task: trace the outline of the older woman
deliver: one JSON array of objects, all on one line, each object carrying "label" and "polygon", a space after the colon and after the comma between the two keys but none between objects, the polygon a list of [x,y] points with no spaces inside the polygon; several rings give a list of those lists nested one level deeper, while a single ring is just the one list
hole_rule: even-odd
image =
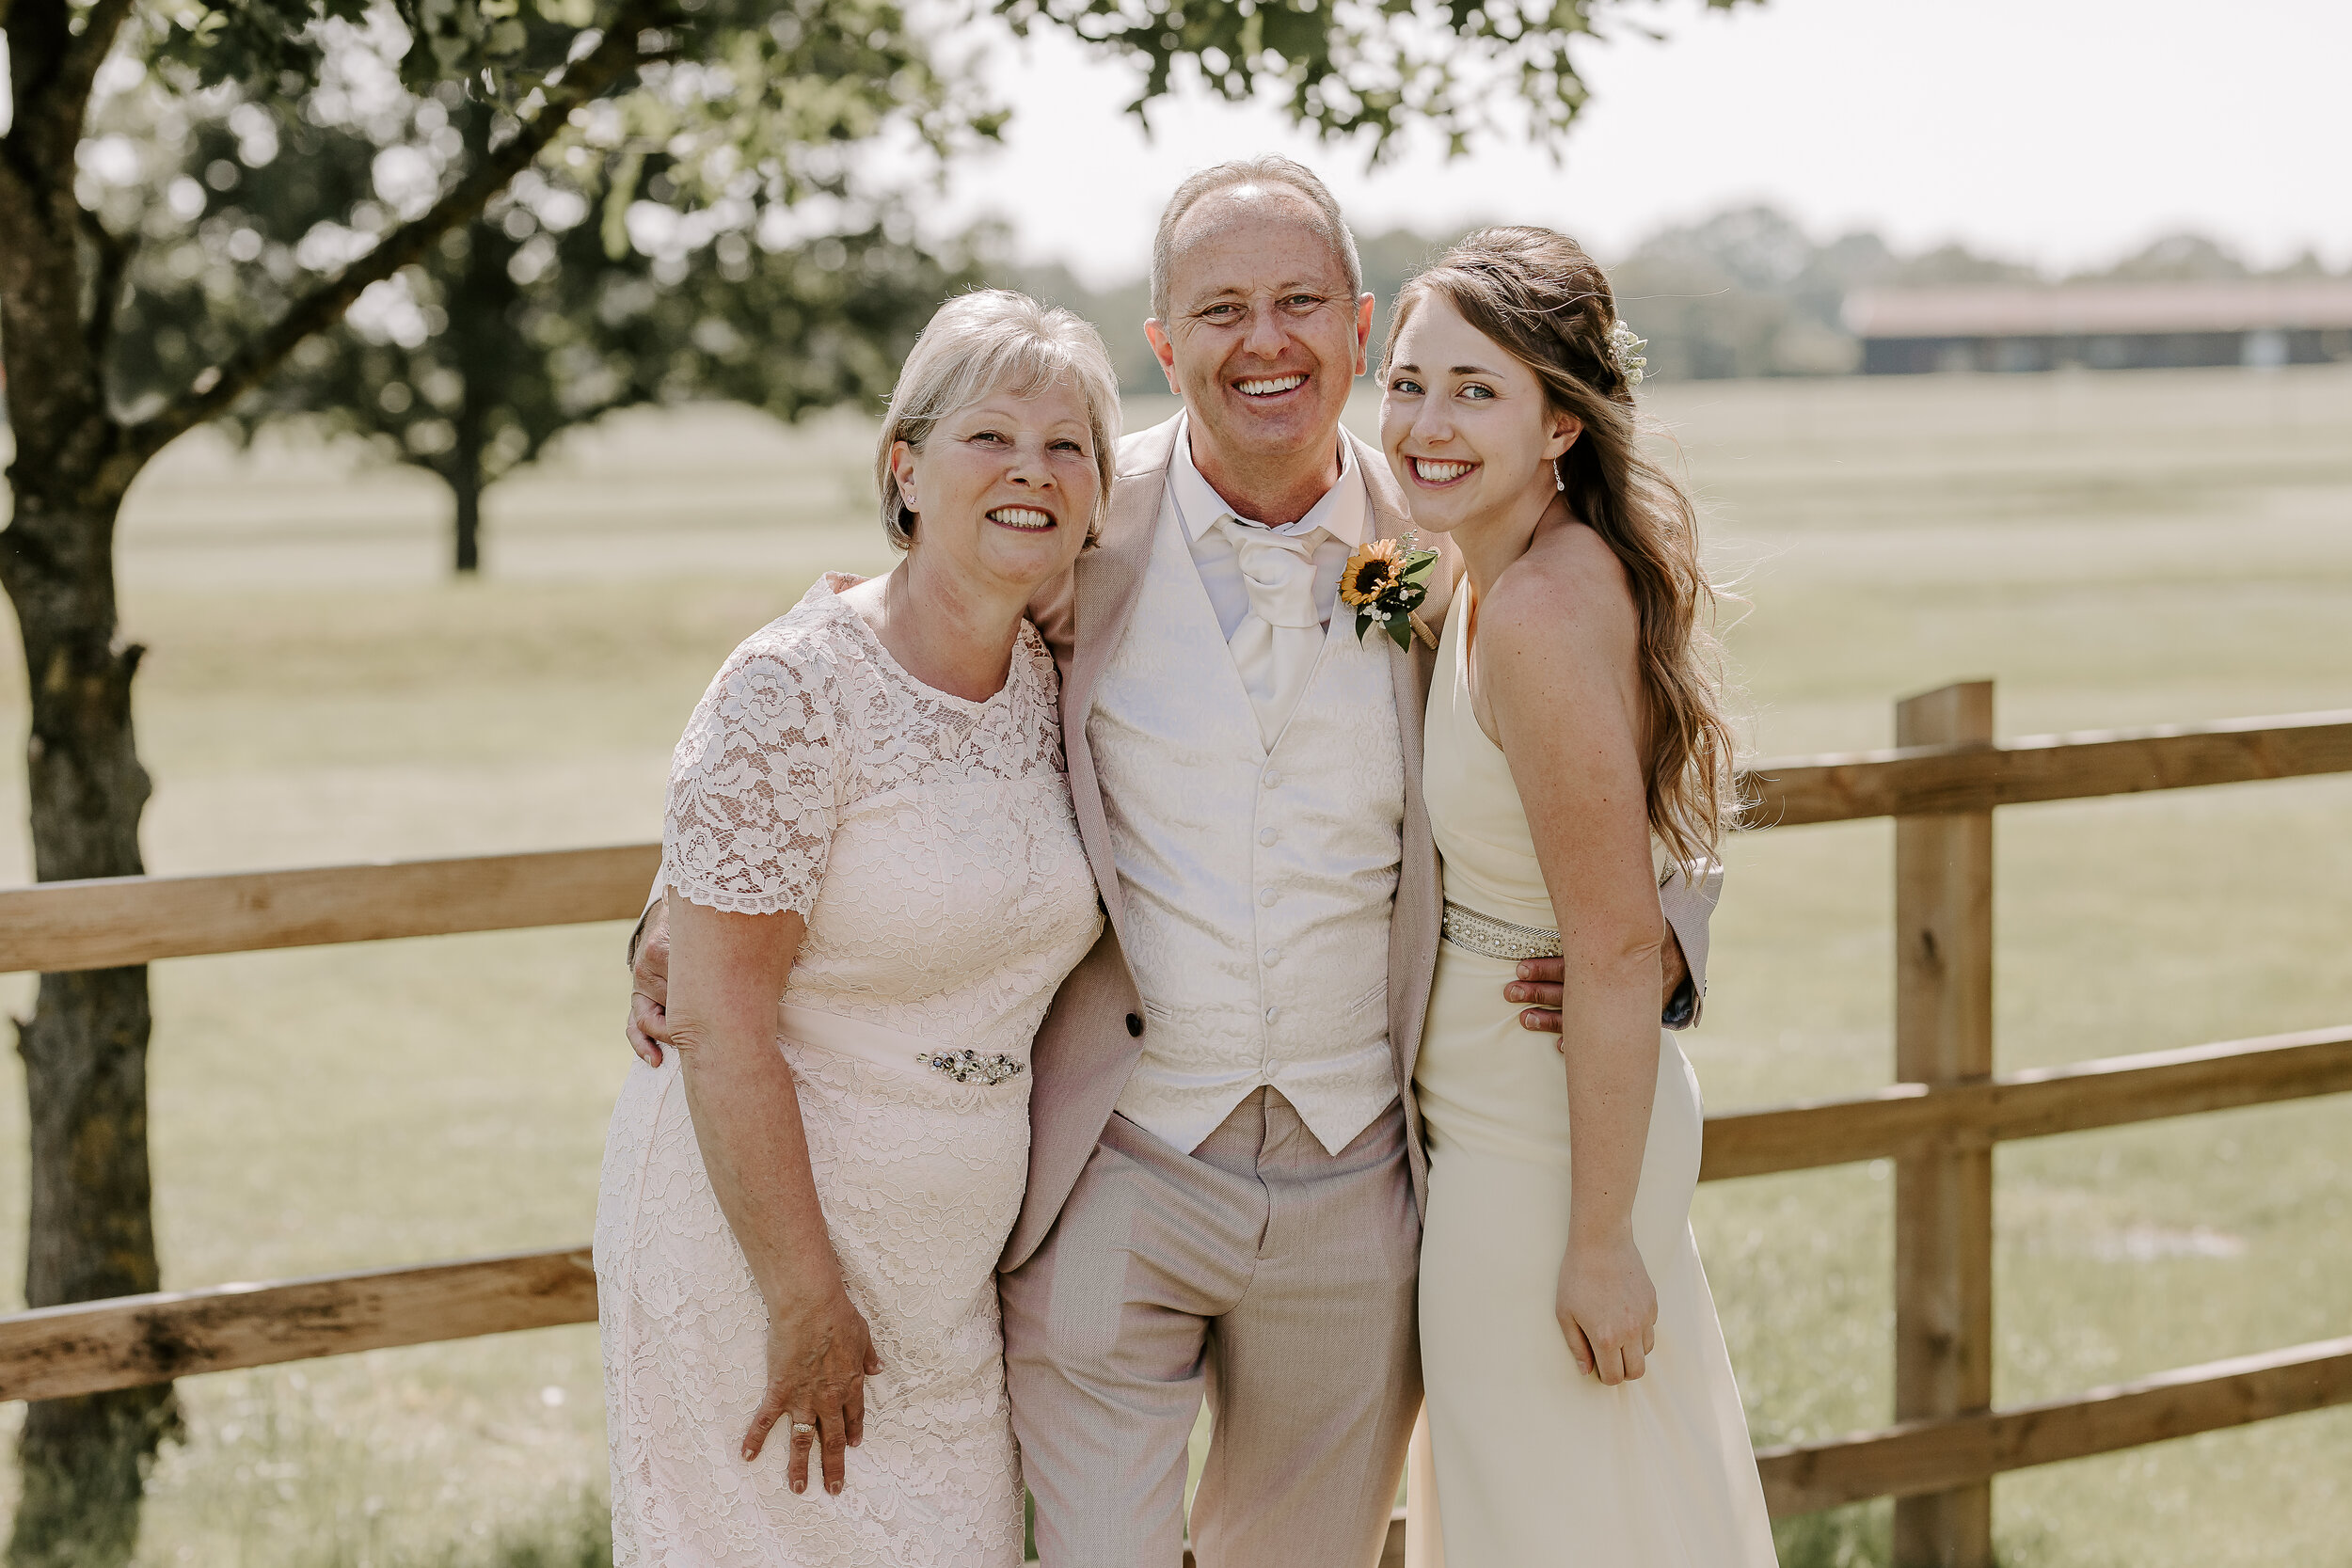
[{"label": "older woman", "polygon": [[632,1069],[611,1124],[595,1242],[607,1378],[616,1564],[741,1568],[990,1568],[1022,1560],[1021,1486],[1005,1391],[993,1266],[1024,1192],[1030,1040],[1057,987],[1096,939],[1100,913],[1062,771],[1053,662],[1022,611],[1042,584],[1068,571],[1099,520],[1113,474],[1117,388],[1099,338],[1077,317],[1006,292],[957,298],[930,324],[906,364],[876,454],[884,529],[906,558],[880,580],[831,575],[729,657],[697,707],[674,755],[661,863],[671,945],[670,1053]]}]

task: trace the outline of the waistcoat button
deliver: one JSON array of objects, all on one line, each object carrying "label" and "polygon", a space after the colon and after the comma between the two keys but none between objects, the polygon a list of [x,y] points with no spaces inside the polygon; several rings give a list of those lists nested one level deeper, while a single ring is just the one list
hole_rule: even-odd
[{"label": "waistcoat button", "polygon": [[1144,1031],[1143,1020],[1137,1013],[1128,1013],[1125,1018],[1125,1025],[1130,1037],[1140,1037]]},{"label": "waistcoat button", "polygon": [[1262,961],[1266,965],[1271,966],[1279,960],[1280,954],[1279,948],[1268,946],[1262,951]]},{"label": "waistcoat button", "polygon": [[1263,846],[1271,846],[1276,843],[1278,835],[1275,829],[1269,827],[1261,830],[1257,841]]},{"label": "waistcoat button", "polygon": [[1270,1006],[1265,1009],[1264,1019],[1267,1023],[1271,1024],[1277,1022],[1279,1012],[1279,1008],[1276,1006]]},{"label": "waistcoat button", "polygon": [[1269,768],[1264,773],[1262,780],[1263,787],[1271,789],[1279,786],[1279,772]]},{"label": "waistcoat button", "polygon": [[1271,907],[1276,903],[1278,895],[1272,887],[1263,888],[1258,898],[1262,907]]}]

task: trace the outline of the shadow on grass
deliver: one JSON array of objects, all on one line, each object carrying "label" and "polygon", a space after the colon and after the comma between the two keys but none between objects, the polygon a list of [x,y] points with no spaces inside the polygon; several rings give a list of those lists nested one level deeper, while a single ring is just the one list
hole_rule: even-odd
[{"label": "shadow on grass", "polygon": [[[369,1560],[364,1568],[611,1568],[613,1559],[610,1512],[600,1497],[582,1498],[576,1515],[551,1517],[541,1523],[509,1528],[486,1546],[453,1544],[420,1555]],[[340,1553],[320,1562],[319,1568],[362,1568],[362,1560]]]},{"label": "shadow on grass", "polygon": [[[1888,1568],[1892,1560],[1892,1503],[1884,1499],[1781,1520],[1772,1528],[1779,1568]],[[2051,1543],[2045,1531],[2030,1528],[2001,1531],[1995,1544],[1995,1568],[2038,1568],[2052,1560]]]},{"label": "shadow on grass", "polygon": [[1891,1506],[1883,1503],[1867,1503],[1793,1517],[1776,1523],[1772,1530],[1780,1568],[1885,1568],[1891,1559]]}]

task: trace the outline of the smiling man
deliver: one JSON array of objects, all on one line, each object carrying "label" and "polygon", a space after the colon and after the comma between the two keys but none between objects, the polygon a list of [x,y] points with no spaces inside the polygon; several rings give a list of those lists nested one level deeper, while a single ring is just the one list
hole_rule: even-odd
[{"label": "smiling man", "polygon": [[[1410,526],[1384,460],[1339,425],[1355,377],[1363,372],[1374,304],[1338,207],[1311,170],[1264,157],[1204,170],[1170,198],[1153,245],[1152,341],[1184,413],[1123,441],[1109,518],[1064,593],[1032,609],[1061,666],[1065,745],[1076,813],[1110,919],[1102,942],[1066,982],[1035,1043],[1030,1186],[1001,1266],[1009,1387],[1043,1562],[1062,1568],[1174,1568],[1183,1553],[1187,1443],[1205,1398],[1216,1418],[1190,1528],[1202,1568],[1366,1568],[1378,1558],[1420,1396],[1415,1304],[1423,1156],[1409,1086],[1439,933],[1439,872],[1420,793],[1422,725],[1431,651],[1358,636],[1336,582],[1351,551]],[[1683,950],[1700,958],[1709,900],[1703,892],[1668,910]],[[1434,576],[1433,622],[1454,575],[1451,555]]]}]

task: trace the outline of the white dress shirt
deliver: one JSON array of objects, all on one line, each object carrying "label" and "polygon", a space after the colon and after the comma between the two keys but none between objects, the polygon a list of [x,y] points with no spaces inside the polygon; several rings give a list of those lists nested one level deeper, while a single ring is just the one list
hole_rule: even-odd
[{"label": "white dress shirt", "polygon": [[[1264,526],[1235,512],[1200,472],[1191,456],[1188,420],[1175,442],[1165,502],[1175,514],[1222,630],[1229,641],[1250,606],[1233,543],[1214,524],[1226,515],[1251,529]],[[1339,440],[1340,473],[1336,483],[1301,519],[1268,532],[1314,539],[1315,599],[1321,621],[1327,626],[1335,604],[1341,570],[1348,557],[1365,542],[1369,524],[1369,498],[1356,467],[1350,442]]]}]

